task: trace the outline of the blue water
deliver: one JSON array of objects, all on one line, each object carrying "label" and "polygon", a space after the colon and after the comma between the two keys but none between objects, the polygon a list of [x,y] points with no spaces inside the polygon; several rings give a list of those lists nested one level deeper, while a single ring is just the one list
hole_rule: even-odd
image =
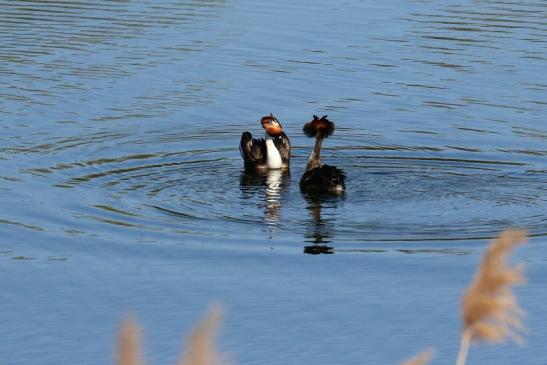
[{"label": "blue water", "polygon": [[[125,312],[132,309],[145,326],[149,363],[174,363],[184,334],[214,300],[224,304],[226,315],[219,345],[239,364],[394,364],[429,346],[438,348],[436,364],[453,364],[458,344],[458,302],[489,239],[507,227],[524,227],[535,238],[518,252],[516,261],[527,262],[528,284],[517,291],[527,315],[527,345],[484,346],[471,349],[470,363],[546,364],[544,318],[547,217],[547,127],[545,120],[547,101],[547,6],[541,1],[426,1],[346,2],[112,1],[10,1],[0,3],[0,271],[3,287],[0,303],[0,362],[8,364],[111,363],[116,326]],[[347,171],[347,193],[340,199],[314,199],[302,196],[297,185],[313,143],[300,130],[313,114],[326,115],[337,124],[335,134],[324,143],[323,160]],[[261,135],[259,117],[273,112],[282,123],[294,146],[290,174],[246,175],[237,147],[242,130]]]}]

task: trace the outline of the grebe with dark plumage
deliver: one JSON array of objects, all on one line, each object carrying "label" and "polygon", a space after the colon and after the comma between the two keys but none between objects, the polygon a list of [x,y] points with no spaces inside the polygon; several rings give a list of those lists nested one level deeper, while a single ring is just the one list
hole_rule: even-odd
[{"label": "grebe with dark plumage", "polygon": [[337,167],[325,164],[321,166],[320,155],[323,139],[332,135],[335,128],[334,123],[328,120],[326,115],[320,118],[314,115],[313,120],[305,124],[303,128],[304,133],[310,138],[315,137],[316,139],[314,148],[308,159],[306,169],[300,181],[300,187],[302,191],[316,193],[328,193],[341,194],[345,189],[345,173]]},{"label": "grebe with dark plumage", "polygon": [[244,160],[245,168],[250,170],[257,169],[261,170],[268,169],[284,169],[289,167],[290,155],[290,142],[279,121],[272,115],[272,114],[261,118],[261,124],[265,131],[265,138],[252,138],[252,133],[245,131],[242,135],[239,149]]}]

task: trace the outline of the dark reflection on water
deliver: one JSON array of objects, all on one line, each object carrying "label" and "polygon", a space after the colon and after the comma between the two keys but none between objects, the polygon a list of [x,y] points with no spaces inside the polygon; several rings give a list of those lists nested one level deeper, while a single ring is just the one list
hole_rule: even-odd
[{"label": "dark reflection on water", "polygon": [[311,218],[306,230],[305,236],[305,242],[313,243],[304,247],[304,253],[313,254],[330,254],[334,253],[334,247],[330,246],[335,238],[336,217],[322,218],[322,211],[323,205],[329,205],[331,209],[336,209],[337,205],[345,196],[335,196],[327,194],[309,193],[304,194],[307,205],[306,209],[308,210]]}]

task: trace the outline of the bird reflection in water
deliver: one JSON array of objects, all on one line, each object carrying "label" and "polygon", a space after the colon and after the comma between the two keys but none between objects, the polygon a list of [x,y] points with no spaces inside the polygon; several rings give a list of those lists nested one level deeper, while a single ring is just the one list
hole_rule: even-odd
[{"label": "bird reflection in water", "polygon": [[264,221],[270,229],[270,235],[273,233],[272,228],[278,225],[280,218],[280,214],[282,203],[282,193],[287,190],[290,183],[290,174],[288,170],[280,169],[273,169],[271,170],[243,171],[240,180],[240,188],[243,194],[244,198],[252,198],[258,196],[264,198]]},{"label": "bird reflection in water", "polygon": [[303,193],[304,197],[307,203],[307,210],[309,211],[312,218],[309,225],[309,229],[305,234],[305,242],[313,243],[304,247],[304,253],[316,255],[319,254],[334,254],[334,247],[328,245],[333,241],[335,233],[334,231],[335,223],[332,218],[326,219],[322,218],[322,210],[325,205],[336,205],[345,195],[338,196],[338,195],[314,193]]}]

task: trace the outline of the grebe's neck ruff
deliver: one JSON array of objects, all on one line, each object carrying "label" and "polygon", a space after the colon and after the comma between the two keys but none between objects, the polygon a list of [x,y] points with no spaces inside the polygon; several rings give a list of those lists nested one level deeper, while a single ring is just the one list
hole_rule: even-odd
[{"label": "grebe's neck ruff", "polygon": [[283,162],[280,154],[273,141],[273,137],[266,133],[265,137],[267,153],[267,164],[268,168],[273,169],[278,169],[282,168]]}]

